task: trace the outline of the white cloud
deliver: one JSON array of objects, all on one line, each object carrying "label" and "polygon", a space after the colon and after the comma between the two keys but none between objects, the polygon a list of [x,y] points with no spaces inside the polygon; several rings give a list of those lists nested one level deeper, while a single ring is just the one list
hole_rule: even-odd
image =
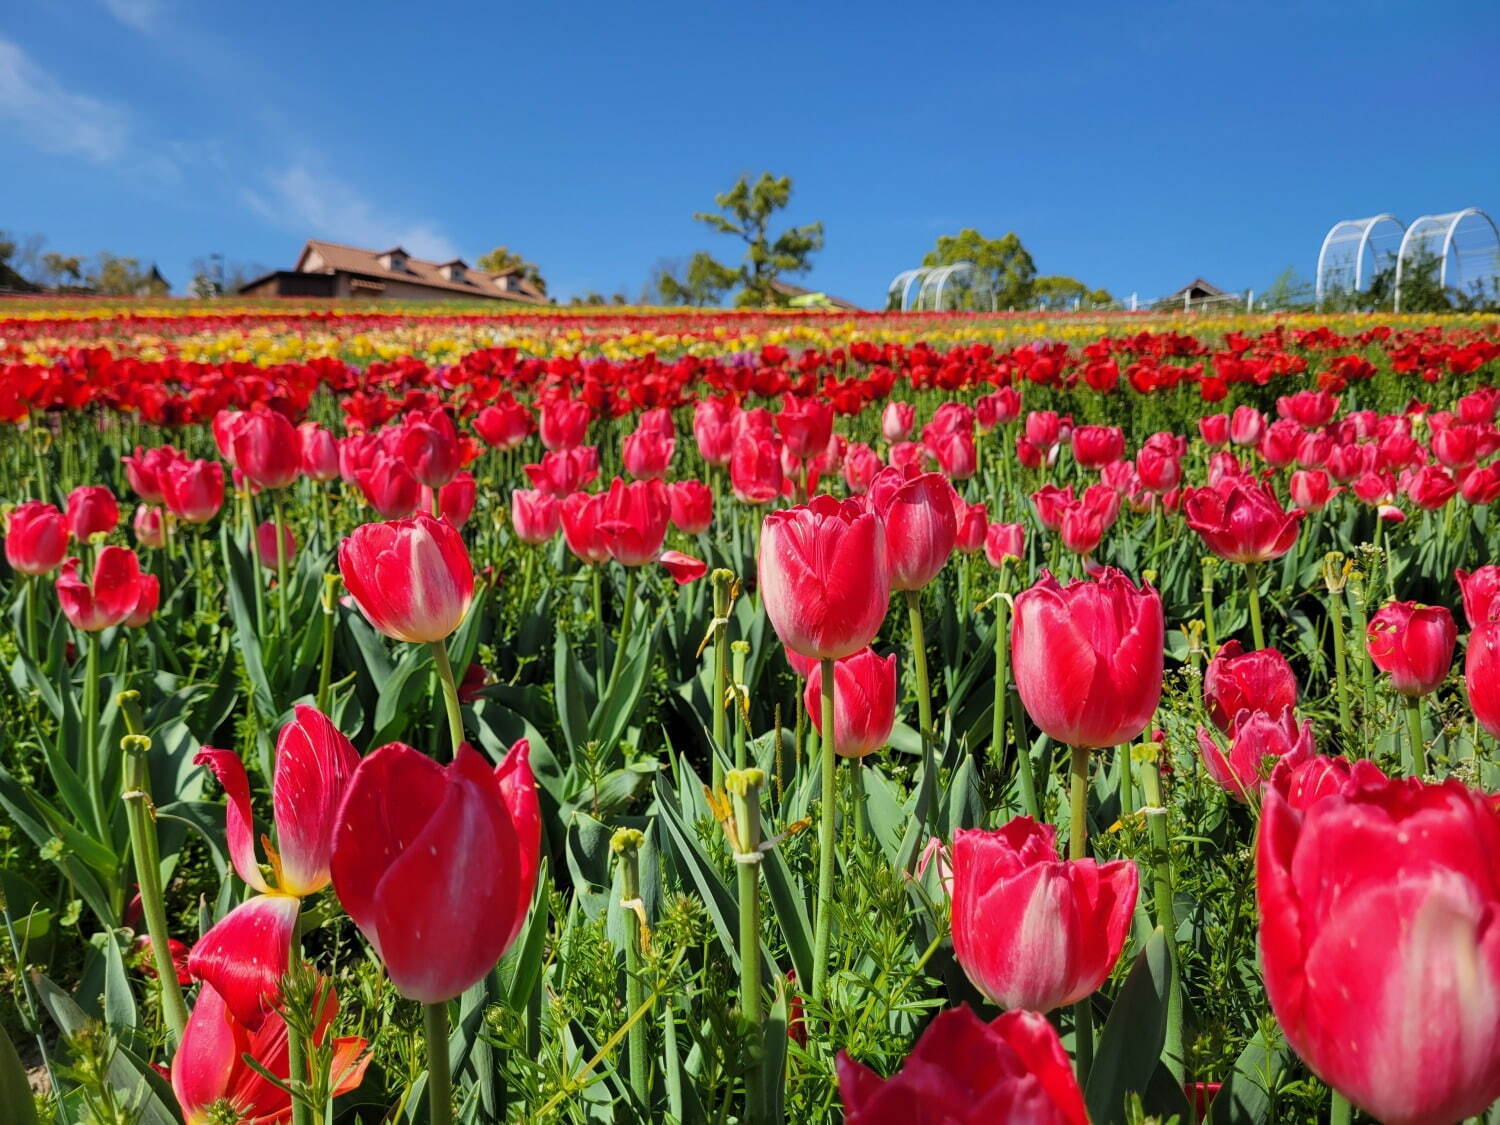
[{"label": "white cloud", "polygon": [[440,261],[459,256],[454,244],[428,220],[407,221],[383,212],[352,186],[299,164],[269,179],[267,192],[245,190],[244,201],[266,221],[305,237],[320,237],[366,247],[401,246],[414,256]]},{"label": "white cloud", "polygon": [[104,6],[116,20],[139,31],[149,31],[153,29],[161,12],[161,3],[157,0],[103,0]]},{"label": "white cloud", "polygon": [[8,122],[34,147],[55,154],[78,155],[99,163],[111,163],[126,152],[129,129],[129,115],[120,107],[68,89],[38,65],[16,44],[0,37],[0,122]]}]

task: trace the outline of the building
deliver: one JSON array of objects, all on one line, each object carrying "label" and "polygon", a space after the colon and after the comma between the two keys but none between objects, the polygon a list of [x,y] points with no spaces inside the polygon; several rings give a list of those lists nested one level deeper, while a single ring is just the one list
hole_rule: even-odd
[{"label": "building", "polygon": [[1198,302],[1210,297],[1223,297],[1227,295],[1225,291],[1199,277],[1161,300],[1165,302],[1181,303],[1185,301]]},{"label": "building", "polygon": [[811,308],[834,309],[846,311],[859,311],[859,306],[846,300],[815,291],[778,279],[774,279],[769,282],[768,288],[791,308]]},{"label": "building", "polygon": [[548,304],[548,298],[516,269],[494,274],[472,268],[460,258],[438,263],[412,257],[400,246],[383,251],[368,250],[320,240],[308,240],[292,269],[274,271],[248,282],[238,290],[243,296],[310,297],[417,301],[483,299],[538,305]]}]

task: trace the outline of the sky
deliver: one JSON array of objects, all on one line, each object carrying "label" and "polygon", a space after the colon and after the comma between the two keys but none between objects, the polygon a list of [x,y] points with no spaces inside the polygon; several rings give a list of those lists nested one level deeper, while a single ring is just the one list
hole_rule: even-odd
[{"label": "sky", "polygon": [[940,235],[973,226],[991,238],[1015,230],[1044,274],[1068,274],[1121,295],[1160,296],[1201,275],[1224,289],[1263,288],[1289,265],[1310,280],[1323,234],[1337,220],[1391,211],[1402,219],[1477,205],[1500,217],[1500,3],[1486,2],[1021,4],[747,3],[306,3],[205,4],[184,0],[4,0],[0,19],[0,229],[46,236],[48,250],[89,255],[102,249],[156,263],[181,292],[196,258],[218,251],[230,261],[288,268],[308,236],[468,262],[501,243],[539,264],[553,294],[639,292],[653,267],[706,249],[737,261],[738,245],[692,220],[743,173],[791,175],[795,188],[787,222],[823,221],[827,244],[799,283],[878,308],[895,273],[918,263]]}]

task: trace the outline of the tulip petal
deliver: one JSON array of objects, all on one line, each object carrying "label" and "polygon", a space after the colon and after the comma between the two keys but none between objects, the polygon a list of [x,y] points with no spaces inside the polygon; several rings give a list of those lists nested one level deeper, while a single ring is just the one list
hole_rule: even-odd
[{"label": "tulip petal", "polygon": [[251,1031],[259,1028],[279,996],[279,984],[288,967],[291,941],[301,902],[291,895],[258,895],[231,911],[196,943],[189,956],[188,971],[196,978],[206,981],[220,994],[236,1020]]},{"label": "tulip petal", "polygon": [[227,796],[226,817],[226,837],[232,864],[242,880],[260,892],[267,894],[271,889],[261,872],[256,858],[254,836],[254,817],[251,809],[248,780],[244,766],[238,755],[232,751],[203,747],[194,758],[194,764],[208,767],[223,787]]},{"label": "tulip petal", "polygon": [[282,885],[281,890],[302,897],[320,890],[329,883],[329,866],[338,809],[360,759],[352,744],[321,711],[306,705],[296,706],[294,722],[283,728],[278,738],[273,795]]},{"label": "tulip petal", "polygon": [[224,1096],[245,1045],[243,1033],[232,1021],[224,1000],[211,985],[206,984],[200,989],[171,1065],[171,1083],[180,1107],[190,1120]]},{"label": "tulip petal", "polygon": [[524,923],[534,894],[540,860],[541,814],[534,776],[529,763],[530,741],[524,738],[517,741],[495,771],[495,777],[516,834],[519,863],[519,877],[516,884],[516,910],[506,947],[514,941]]},{"label": "tulip petal", "polygon": [[408,848],[390,864],[374,895],[374,925],[389,975],[401,995],[429,1004],[453,998],[486,974],[500,958],[513,931],[520,874],[516,834],[491,771],[476,752],[465,745],[447,771],[443,802]]}]

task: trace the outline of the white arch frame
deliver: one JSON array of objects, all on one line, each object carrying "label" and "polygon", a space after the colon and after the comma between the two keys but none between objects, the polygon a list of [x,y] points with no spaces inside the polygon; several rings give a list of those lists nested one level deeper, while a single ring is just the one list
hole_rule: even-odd
[{"label": "white arch frame", "polygon": [[913,284],[918,283],[936,267],[918,267],[900,272],[893,278],[888,287],[888,299],[900,289],[900,311],[909,311],[913,308],[911,292]]},{"label": "white arch frame", "polygon": [[1488,227],[1496,246],[1500,248],[1500,232],[1489,215],[1479,208],[1470,207],[1455,212],[1421,216],[1407,228],[1398,251],[1396,265],[1394,311],[1400,312],[1404,267],[1409,256],[1408,247],[1429,243],[1442,234],[1442,245],[1439,254],[1439,285],[1446,290],[1448,286],[1448,267],[1450,254],[1457,254],[1454,241],[1460,225],[1466,218],[1477,217]]},{"label": "white arch frame", "polygon": [[951,283],[965,282],[975,291],[993,295],[993,289],[988,275],[968,260],[929,269],[923,278],[916,300],[916,308],[940,312],[944,307],[944,297]]},{"label": "white arch frame", "polygon": [[[1364,276],[1364,260],[1373,235],[1387,223],[1392,224],[1405,235],[1405,228],[1393,214],[1383,213],[1378,215],[1360,219],[1348,219],[1337,222],[1327,232],[1319,251],[1315,277],[1315,300],[1320,307],[1329,290],[1329,274],[1334,267],[1342,273],[1347,266],[1341,261],[1335,265],[1328,260],[1330,247],[1346,244],[1352,241],[1356,243],[1353,253],[1353,292],[1362,291],[1367,280]],[[1396,256],[1399,270],[1399,249]]]}]

